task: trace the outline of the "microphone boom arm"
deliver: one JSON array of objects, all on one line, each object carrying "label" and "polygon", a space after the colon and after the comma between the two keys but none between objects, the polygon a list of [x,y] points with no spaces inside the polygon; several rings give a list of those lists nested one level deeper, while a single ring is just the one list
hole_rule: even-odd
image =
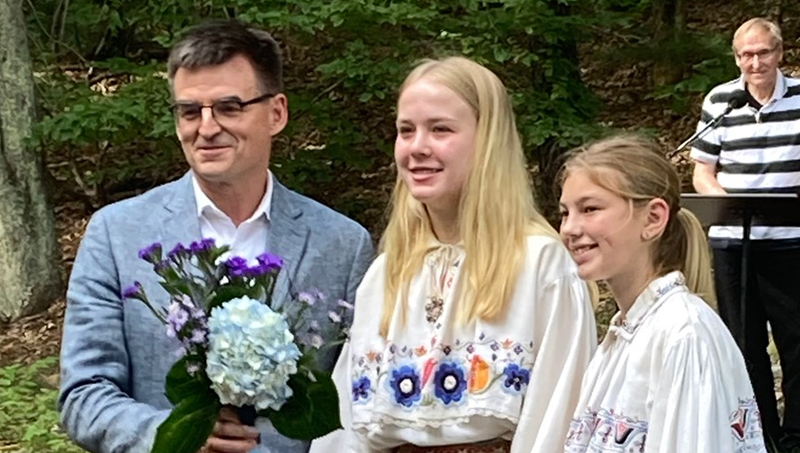
[{"label": "microphone boom arm", "polygon": [[728,114],[733,110],[734,106],[728,105],[723,113],[715,118],[710,122],[702,129],[698,131],[682,143],[679,146],[675,151],[680,151],[688,145],[701,138],[711,129],[716,127],[721,121],[724,116]]}]

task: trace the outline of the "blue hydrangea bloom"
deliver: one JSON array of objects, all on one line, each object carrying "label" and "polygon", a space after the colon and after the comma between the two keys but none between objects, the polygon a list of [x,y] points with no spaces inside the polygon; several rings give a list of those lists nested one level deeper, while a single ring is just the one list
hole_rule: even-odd
[{"label": "blue hydrangea bloom", "polygon": [[515,393],[523,391],[530,381],[530,371],[513,363],[507,365],[503,372],[505,376],[504,381],[504,388]]},{"label": "blue hydrangea bloom", "polygon": [[460,401],[467,386],[467,382],[463,368],[456,363],[452,362],[440,364],[434,376],[434,393],[446,406],[452,402],[456,402]]},{"label": "blue hydrangea bloom", "polygon": [[222,404],[238,406],[251,405],[260,410],[268,408],[278,410],[293,393],[287,384],[290,376],[297,372],[297,362],[301,354],[283,316],[275,312],[266,305],[246,297],[231,300],[212,310],[208,323],[209,330],[206,372]]},{"label": "blue hydrangea bloom", "polygon": [[412,366],[405,365],[392,371],[392,377],[389,384],[394,392],[396,402],[406,407],[410,407],[421,398],[420,377],[416,370]]},{"label": "blue hydrangea bloom", "polygon": [[354,402],[357,402],[362,399],[366,400],[369,396],[369,392],[371,388],[371,382],[369,378],[365,376],[363,376],[353,381],[352,387],[352,397]]}]

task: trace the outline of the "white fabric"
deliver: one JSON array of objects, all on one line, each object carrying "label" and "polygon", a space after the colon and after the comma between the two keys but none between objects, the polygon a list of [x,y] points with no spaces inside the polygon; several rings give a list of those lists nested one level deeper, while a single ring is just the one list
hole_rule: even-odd
[{"label": "white fabric", "polygon": [[[508,309],[495,321],[478,320],[465,325],[456,323],[455,290],[465,252],[458,246],[435,244],[427,256],[422,270],[411,282],[408,308],[404,322],[400,303],[394,312],[386,340],[379,335],[384,293],[385,255],[379,256],[367,272],[357,293],[353,327],[334,371],[334,377],[339,391],[343,429],[313,443],[311,452],[385,452],[407,443],[424,446],[470,443],[499,438],[512,440],[512,453],[550,453],[560,450],[576,403],[581,379],[597,343],[594,319],[586,285],[577,276],[574,264],[559,241],[545,236],[529,236],[523,269]],[[431,293],[432,276],[444,281],[443,310],[437,322],[429,323],[425,307]],[[408,398],[399,398],[399,390],[407,391]]]},{"label": "white fabric", "polygon": [[619,312],[613,319],[609,331],[585,374],[580,398],[564,449],[566,453],[616,453],[620,452],[669,453],[737,453],[766,451],[757,408],[743,359],[730,333],[714,311],[684,286],[682,273],[674,272],[653,281],[637,299],[629,311],[626,321],[621,322]]},{"label": "white fabric", "polygon": [[[719,126],[707,132],[691,149],[690,156],[696,161],[718,165],[717,181],[727,192],[779,192],[783,189],[800,189],[800,172],[797,165],[800,159],[800,79],[786,77],[777,69],[776,85],[771,99],[758,110],[749,105],[729,112]],[[715,87],[704,99],[702,109],[704,118],[715,118],[725,111],[729,93],[746,90],[743,76],[735,80]],[[800,227],[774,227],[754,226],[751,230],[751,239],[784,239],[800,237]],[[710,227],[709,238],[742,238],[743,230],[741,226],[715,226]],[[750,166],[748,170],[728,171],[735,166]],[[697,127],[698,132],[708,124],[701,118]],[[764,164],[760,170],[758,164]]]},{"label": "white fabric", "polygon": [[268,243],[270,214],[273,186],[271,173],[268,169],[267,187],[259,205],[251,216],[237,227],[230,218],[215,205],[203,191],[192,173],[192,181],[197,208],[197,213],[200,223],[201,234],[203,238],[213,238],[217,245],[229,245],[232,249],[223,257],[234,256],[240,256],[254,263],[257,256],[265,252],[265,248]]}]

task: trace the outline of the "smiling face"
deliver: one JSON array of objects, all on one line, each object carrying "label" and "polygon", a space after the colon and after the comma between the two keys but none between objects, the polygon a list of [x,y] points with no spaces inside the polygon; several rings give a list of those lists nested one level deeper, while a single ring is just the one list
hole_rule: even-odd
[{"label": "smiling face", "polygon": [[[215,117],[210,108],[203,108],[200,117],[191,121],[176,119],[176,131],[187,161],[201,184],[222,184],[249,187],[265,184],[271,149],[272,136],[280,132],[286,124],[287,115],[286,98],[282,93],[273,97],[244,107],[241,113],[233,117]],[[222,64],[192,69],[181,68],[175,73],[173,87],[175,101],[181,103],[196,103],[210,107],[215,101],[228,100],[248,101],[265,93],[260,89],[253,65],[246,57],[239,55]]]},{"label": "smiling face", "polygon": [[560,201],[561,217],[560,233],[563,241],[577,265],[579,276],[585,280],[606,280],[613,284],[615,280],[630,281],[633,276],[640,274],[642,270],[651,268],[649,244],[642,239],[647,221],[646,208],[637,207],[616,194],[596,184],[584,170],[577,170],[570,173],[564,182]]},{"label": "smiling face", "polygon": [[397,132],[395,147],[395,158],[399,174],[414,198],[423,203],[430,209],[452,212],[458,208],[462,190],[467,179],[474,151],[474,143],[477,124],[477,119],[470,106],[452,90],[438,83],[422,78],[405,88],[398,101]]},{"label": "smiling face", "polygon": [[768,31],[757,28],[752,28],[741,36],[734,44],[735,48],[737,66],[739,67],[747,85],[759,89],[774,89],[777,78],[777,69],[782,59],[782,49],[773,42],[773,37]]}]

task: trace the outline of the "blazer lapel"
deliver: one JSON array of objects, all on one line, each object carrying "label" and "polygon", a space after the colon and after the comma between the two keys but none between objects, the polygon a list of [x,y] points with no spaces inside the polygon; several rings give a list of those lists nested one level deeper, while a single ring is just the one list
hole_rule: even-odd
[{"label": "blazer lapel", "polygon": [[175,182],[171,197],[165,197],[163,206],[166,212],[161,227],[161,238],[165,253],[170,251],[178,242],[188,246],[190,242],[201,239],[201,233],[194,192],[191,173],[187,172],[183,177]]},{"label": "blazer lapel", "polygon": [[301,209],[292,204],[291,193],[288,189],[279,183],[273,173],[273,198],[271,204],[271,225],[267,250],[283,258],[284,262],[284,269],[279,275],[274,294],[275,299],[281,303],[285,303],[291,300],[293,296],[299,289],[294,284],[298,279],[299,265],[306,251],[309,232],[308,227],[299,220],[303,213]]}]

